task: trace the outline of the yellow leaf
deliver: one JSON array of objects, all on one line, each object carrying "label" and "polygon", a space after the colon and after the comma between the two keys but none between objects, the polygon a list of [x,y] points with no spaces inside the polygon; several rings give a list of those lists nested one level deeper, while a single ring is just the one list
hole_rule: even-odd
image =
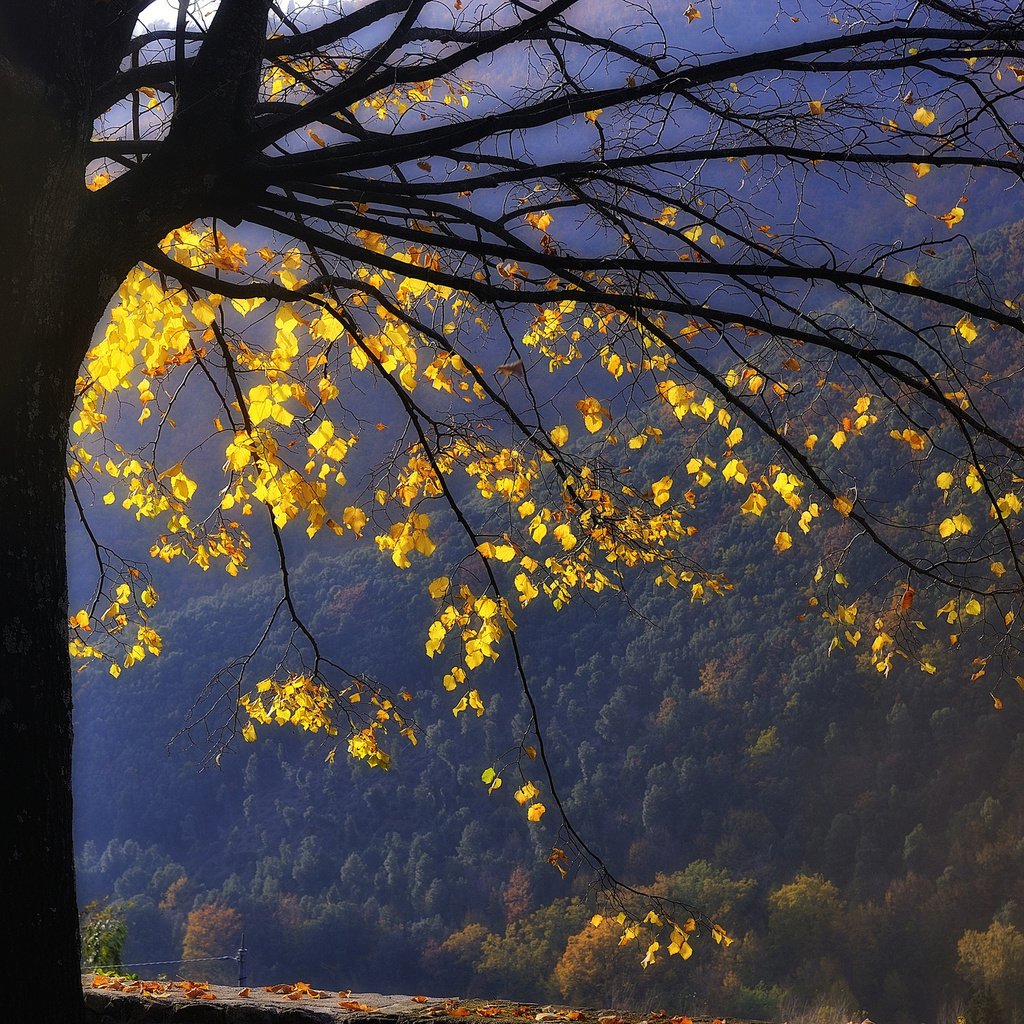
[{"label": "yellow leaf", "polygon": [[330,420],[324,420],[318,426],[309,436],[308,443],[315,451],[320,452],[333,439],[335,431],[333,424]]},{"label": "yellow leaf", "polygon": [[924,163],[911,163],[911,168],[919,179],[931,172],[931,165]]},{"label": "yellow leaf", "polygon": [[831,439],[831,444],[837,449],[841,449],[844,444],[846,443],[847,437],[846,433],[842,430],[837,430],[833,435]]},{"label": "yellow leaf", "polygon": [[853,502],[846,497],[839,495],[833,501],[833,507],[844,517],[849,516],[853,509]]},{"label": "yellow leaf", "polygon": [[565,425],[558,425],[551,429],[550,436],[553,444],[557,447],[561,447],[565,445],[569,438],[569,428]]},{"label": "yellow leaf", "polygon": [[939,533],[941,538],[946,539],[956,533],[968,534],[972,528],[972,522],[964,513],[959,513],[951,517],[946,518],[939,524]]},{"label": "yellow leaf", "polygon": [[667,503],[670,499],[670,491],[674,480],[670,476],[666,476],[652,484],[653,502],[655,506],[660,507]]},{"label": "yellow leaf", "polygon": [[947,227],[951,229],[964,218],[964,211],[962,207],[957,206],[952,208],[949,212],[935,218],[946,223]]},{"label": "yellow leaf", "polygon": [[353,506],[347,506],[342,513],[342,522],[359,537],[367,522],[367,517],[363,511],[357,507]]},{"label": "yellow leaf", "polygon": [[789,533],[785,531],[779,531],[775,537],[775,550],[780,553],[789,549],[792,545],[792,539]]},{"label": "yellow leaf", "polygon": [[823,116],[826,108],[822,101],[814,100],[808,102],[809,113],[814,116]]},{"label": "yellow leaf", "polygon": [[911,428],[905,428],[902,432],[894,430],[890,431],[890,435],[893,439],[903,441],[909,445],[912,450],[919,451],[923,451],[926,446],[925,438]]},{"label": "yellow leaf", "polygon": [[520,602],[523,606],[528,603],[538,596],[539,592],[525,573],[520,573],[515,577],[514,584],[516,589],[520,595]]},{"label": "yellow leaf", "polygon": [[585,112],[584,116],[586,121],[592,124],[596,125],[599,117],[603,112],[603,108],[597,108],[592,110]]},{"label": "yellow leaf", "polygon": [[915,271],[908,271],[903,278],[903,283],[911,287],[920,287],[922,284],[922,280]]},{"label": "yellow leaf", "polygon": [[955,480],[951,472],[942,472],[937,475],[936,480],[936,485],[943,490],[949,490],[952,486]]},{"label": "yellow leaf", "polygon": [[923,127],[927,127],[931,125],[935,119],[935,113],[922,106],[917,109],[912,117],[914,121]]},{"label": "yellow leaf", "polygon": [[741,507],[741,513],[750,514],[760,516],[764,510],[767,504],[767,500],[762,495],[752,492]]},{"label": "yellow leaf", "polygon": [[527,813],[528,820],[532,822],[539,822],[546,810],[545,804],[539,802],[535,802],[528,808]]},{"label": "yellow leaf", "polygon": [[524,219],[529,225],[544,233],[552,222],[552,218],[550,214],[546,212],[531,212],[524,215]]},{"label": "yellow leaf", "polygon": [[972,528],[972,521],[964,514],[960,513],[952,517],[952,521],[956,530],[961,533],[966,534],[970,532]]},{"label": "yellow leaf", "polygon": [[978,330],[969,317],[965,315],[959,320],[955,326],[956,330],[967,344],[971,344],[978,336]]},{"label": "yellow leaf", "polygon": [[242,729],[241,734],[245,742],[252,743],[256,741],[256,732],[252,722],[250,721],[245,724]]},{"label": "yellow leaf", "polygon": [[518,804],[523,805],[530,801],[535,797],[539,795],[539,791],[532,782],[528,781],[514,793],[514,797]]},{"label": "yellow leaf", "polygon": [[839,621],[849,625],[853,625],[856,619],[858,610],[856,605],[846,606],[841,604],[837,606],[836,617]]},{"label": "yellow leaf", "polygon": [[607,409],[603,407],[597,399],[589,396],[579,400],[576,404],[584,419],[584,424],[589,433],[595,433],[601,430],[604,424],[604,420],[610,415]]},{"label": "yellow leaf", "polygon": [[648,947],[646,954],[641,962],[641,966],[645,969],[651,964],[656,961],[656,954],[660,947],[660,943],[657,941],[653,941]]},{"label": "yellow leaf", "polygon": [[365,229],[355,232],[355,236],[366,248],[378,253],[385,253],[387,246],[382,234]]},{"label": "yellow leaf", "polygon": [[477,717],[481,717],[485,712],[485,707],[479,692],[475,689],[471,689],[468,695],[469,706],[475,710]]},{"label": "yellow leaf", "polygon": [[431,597],[437,599],[443,597],[449,589],[450,581],[447,576],[441,576],[432,580],[428,587],[428,592]]},{"label": "yellow leaf", "polygon": [[181,462],[160,474],[159,478],[168,480],[173,495],[181,501],[189,501],[197,489],[197,484],[185,475]]}]

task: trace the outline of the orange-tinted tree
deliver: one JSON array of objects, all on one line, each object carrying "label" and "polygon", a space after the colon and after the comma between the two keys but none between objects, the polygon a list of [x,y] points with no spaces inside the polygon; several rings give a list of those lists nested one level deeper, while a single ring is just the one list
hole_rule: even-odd
[{"label": "orange-tinted tree", "polygon": [[[430,588],[439,608],[425,640],[458,714],[483,714],[489,697],[472,672],[507,651],[534,717],[510,760],[483,773],[492,791],[506,773],[529,821],[552,829],[551,864],[563,871],[584,860],[606,874],[597,852],[566,818],[544,754],[543,731],[512,625],[521,606],[621,587],[635,567],[701,602],[729,586],[692,544],[706,487],[731,488],[738,515],[769,524],[770,547],[823,542],[812,602],[832,628],[832,646],[863,649],[881,673],[902,662],[935,671],[912,639],[937,609],[945,633],[984,632],[992,643],[975,669],[1001,704],[1017,672],[1021,445],[1000,415],[1015,386],[1021,328],[1016,285],[981,276],[965,243],[956,276],[944,276],[941,249],[964,238],[982,198],[1017,180],[1021,25],[1015,3],[858,5],[852,17],[769,10],[766,32],[711,5],[632,7],[627,37],[618,4],[379,0],[345,8],[224,0],[214,9],[180,0],[173,25],[150,25],[146,0],[43,0],[0,10],[0,187],[6,324],[0,427],[7,446],[0,500],[4,740],[15,764],[6,799],[19,828],[2,865],[10,890],[7,921],[26,966],[8,1009],[17,1018],[44,983],[53,1020],[73,1021],[81,1006],[71,832],[71,703],[64,523],[65,480],[70,475],[88,525],[87,494],[159,524],[153,557],[240,570],[259,515],[282,559],[287,524],[370,538],[400,567],[435,550],[431,528],[443,509],[463,533],[466,561],[442,568]],[[284,562],[275,622],[288,624],[280,673],[252,679],[253,651],[220,675],[227,738],[279,721],[343,734],[351,755],[386,767],[385,729],[416,738],[402,701],[325,656],[296,605]],[[95,602],[70,611],[73,653],[118,673],[162,646],[145,615],[158,596],[142,567],[120,562],[91,531],[101,578]],[[878,481],[862,476],[848,454],[864,445],[891,446],[923,500],[896,522]],[[391,453],[354,493],[346,489],[345,460],[379,425],[353,398],[373,380]],[[858,598],[857,555],[871,544],[890,560],[874,601]],[[225,477],[212,487],[191,467],[197,450],[215,451]],[[682,439],[666,466],[648,453],[675,430]],[[113,299],[110,326],[93,335]]]},{"label": "orange-tinted tree", "polygon": [[[214,902],[192,909],[187,917],[182,946],[182,958],[186,961],[201,961],[203,966],[189,965],[194,972],[197,968],[204,978],[216,973],[217,961],[231,956],[241,943],[243,924],[241,916],[235,909],[221,902]],[[226,980],[232,980],[230,976]]]}]

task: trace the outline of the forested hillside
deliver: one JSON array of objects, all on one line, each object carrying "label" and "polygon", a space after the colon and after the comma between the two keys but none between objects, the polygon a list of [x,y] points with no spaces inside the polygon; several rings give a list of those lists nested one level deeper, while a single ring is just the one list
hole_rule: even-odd
[{"label": "forested hillside", "polygon": [[[294,594],[331,658],[410,695],[422,742],[396,747],[387,773],[330,753],[331,738],[265,728],[255,744],[218,745],[234,694],[207,682],[245,647],[280,587],[272,561],[256,562],[241,582],[170,566],[156,581],[163,600],[152,615],[166,639],[164,651],[114,680],[104,673],[81,673],[77,696],[76,790],[80,901],[109,900],[127,920],[127,962],[231,955],[243,929],[254,982],[301,978],[317,986],[599,1003],[627,1002],[668,1011],[776,1018],[819,1003],[886,1021],[921,1021],[958,1013],[987,985],[1008,1013],[1024,989],[1024,696],[1011,684],[992,697],[994,673],[971,681],[985,652],[893,579],[878,587],[884,565],[859,552],[840,575],[817,580],[820,549],[801,540],[780,551],[769,519],[739,515],[725,481],[711,485],[690,556],[726,574],[732,589],[700,600],[638,574],[627,592],[575,600],[558,613],[534,604],[518,616],[526,670],[536,692],[548,754],[572,820],[624,882],[697,904],[738,940],[727,950],[702,943],[693,959],[640,967],[641,947],[619,948],[620,930],[590,922],[604,908],[589,873],[571,871],[566,881],[547,862],[554,836],[543,821],[529,822],[505,790],[489,794],[480,773],[504,759],[528,719],[508,658],[477,671],[488,695],[486,716],[456,715],[423,646],[432,608],[426,585],[455,554],[454,530],[436,529],[437,553],[403,571],[368,544],[319,542],[290,552]],[[901,446],[851,442],[841,454],[859,462],[860,501],[898,494],[903,512],[944,514],[937,465]],[[821,593],[849,592],[853,601],[874,587],[870,614],[924,639],[917,655],[880,672],[859,641],[822,619]],[[1017,225],[991,232],[976,243],[1004,294],[1013,294],[1024,233]],[[639,453],[643,479],[670,472],[685,478],[691,438],[677,427]],[[1007,360],[994,334],[976,356],[998,376]],[[838,523],[824,542],[834,552],[851,541],[850,524]],[[951,259],[931,277],[955,288],[962,272]],[[87,587],[89,547],[76,548],[77,587]],[[1016,437],[1021,408],[999,413]],[[125,528],[123,548],[141,543]]]}]

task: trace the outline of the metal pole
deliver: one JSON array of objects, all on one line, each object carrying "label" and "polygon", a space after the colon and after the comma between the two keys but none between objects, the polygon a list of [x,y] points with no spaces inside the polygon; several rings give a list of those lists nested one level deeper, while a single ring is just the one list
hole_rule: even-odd
[{"label": "metal pole", "polygon": [[237,952],[238,970],[238,981],[239,987],[245,987],[247,980],[245,958],[246,954],[244,931],[241,936],[240,946]]}]

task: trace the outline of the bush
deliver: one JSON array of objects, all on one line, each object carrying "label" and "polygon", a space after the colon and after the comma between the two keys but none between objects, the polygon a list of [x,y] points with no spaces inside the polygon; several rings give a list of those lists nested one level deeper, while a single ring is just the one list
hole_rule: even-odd
[{"label": "bush", "polygon": [[82,940],[82,967],[91,970],[99,968],[121,966],[123,959],[123,951],[127,935],[127,924],[124,915],[125,905],[119,904],[109,905],[105,901],[95,900],[86,906],[81,916]]}]

